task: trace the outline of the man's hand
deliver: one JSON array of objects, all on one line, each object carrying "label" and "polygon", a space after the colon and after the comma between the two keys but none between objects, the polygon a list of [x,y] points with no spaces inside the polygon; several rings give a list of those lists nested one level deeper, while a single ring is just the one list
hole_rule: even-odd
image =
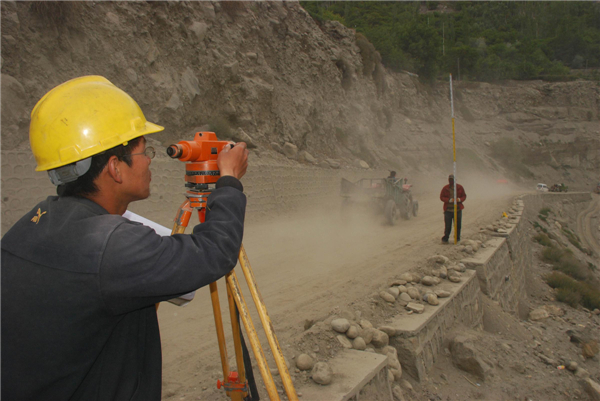
[{"label": "man's hand", "polygon": [[248,154],[247,145],[243,142],[239,142],[234,145],[236,146],[230,145],[225,146],[219,154],[217,161],[221,176],[232,176],[238,179],[242,178],[246,172],[248,165]]}]

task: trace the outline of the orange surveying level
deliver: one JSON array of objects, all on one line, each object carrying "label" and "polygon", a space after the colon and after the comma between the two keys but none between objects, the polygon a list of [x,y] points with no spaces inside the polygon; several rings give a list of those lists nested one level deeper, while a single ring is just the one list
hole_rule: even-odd
[{"label": "orange surveying level", "polygon": [[[233,270],[225,276],[232,329],[237,371],[230,370],[227,354],[224,331],[217,286],[217,282],[210,283],[210,290],[224,380],[217,383],[218,388],[223,388],[228,396],[234,401],[251,400],[255,392],[254,382],[249,384],[247,378],[251,378],[251,364],[248,359],[244,365],[244,344],[238,319],[241,318],[270,400],[280,400],[276,387],[242,293],[236,274]],[[218,154],[225,146],[234,144],[228,141],[218,141],[215,132],[197,132],[193,141],[181,141],[167,148],[168,155],[186,163],[186,199],[178,209],[172,234],[184,233],[194,209],[197,210],[200,223],[205,222],[206,212],[206,202],[220,176],[217,161]],[[272,324],[260,294],[246,253],[242,244],[239,255],[239,262],[243,272],[256,307],[283,383],[288,400],[293,401],[298,400],[284,357],[274,332]]]}]

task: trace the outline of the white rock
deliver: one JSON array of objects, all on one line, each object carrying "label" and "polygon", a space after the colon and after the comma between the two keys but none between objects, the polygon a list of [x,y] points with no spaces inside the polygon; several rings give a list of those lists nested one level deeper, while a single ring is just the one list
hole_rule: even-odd
[{"label": "white rock", "polygon": [[417,313],[423,313],[425,308],[424,305],[419,304],[411,302],[406,306],[407,309]]},{"label": "white rock", "polygon": [[441,255],[436,255],[429,257],[427,260],[428,262],[433,263],[441,264],[443,265],[449,262],[449,258],[445,256]]},{"label": "white rock", "polygon": [[409,302],[413,299],[411,297],[408,293],[404,292],[398,297],[403,301],[408,302]]},{"label": "white rock", "polygon": [[393,295],[386,291],[380,291],[379,295],[382,299],[386,301],[386,302],[393,303],[395,302],[395,298]]},{"label": "white rock", "polygon": [[342,335],[337,335],[337,338],[338,340],[344,348],[350,349],[352,348],[352,344],[348,338]]},{"label": "white rock", "polygon": [[347,319],[341,318],[339,319],[334,319],[331,323],[332,328],[337,332],[342,333],[346,333],[346,332],[350,327],[350,323]]},{"label": "white rock", "polygon": [[542,308],[538,308],[533,310],[529,313],[529,319],[533,321],[537,321],[545,319],[549,317],[549,313],[546,309]]},{"label": "white rock", "polygon": [[442,290],[435,290],[435,294],[436,294],[438,298],[445,298],[450,296],[452,294],[448,291]]}]

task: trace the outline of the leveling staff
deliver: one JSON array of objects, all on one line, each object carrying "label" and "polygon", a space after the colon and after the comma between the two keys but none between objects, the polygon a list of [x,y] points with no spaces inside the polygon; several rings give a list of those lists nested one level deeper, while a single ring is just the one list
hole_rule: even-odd
[{"label": "leveling staff", "polygon": [[246,173],[248,152],[244,142],[220,152],[217,163],[222,175],[208,199],[206,221],[194,228],[193,234],[161,237],[150,228],[121,217],[129,203],[149,197],[151,174],[149,168],[155,150],[146,146],[145,135],[163,130],[161,126],[147,122],[136,101],[103,77],[89,76],[71,80],[53,89],[38,102],[31,114],[30,140],[38,171],[48,171],[53,183],[58,186],[59,196],[47,198],[15,224],[2,240],[1,286],[2,294],[2,400],[161,400],[161,347],[155,304],[197,289],[222,277],[235,266],[242,239],[246,200],[239,179]]}]

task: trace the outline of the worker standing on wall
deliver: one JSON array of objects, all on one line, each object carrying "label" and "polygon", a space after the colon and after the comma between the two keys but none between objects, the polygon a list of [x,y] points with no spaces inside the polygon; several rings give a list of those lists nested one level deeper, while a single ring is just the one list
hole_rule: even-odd
[{"label": "worker standing on wall", "polygon": [[[440,200],[444,203],[443,207],[445,227],[444,235],[441,239],[443,243],[448,243],[448,241],[452,228],[454,216],[454,176],[452,173],[448,178],[449,184],[443,187],[440,194]],[[457,194],[456,197],[458,210],[457,213],[457,241],[460,241],[462,214],[464,207],[463,203],[466,199],[466,194],[462,185],[456,183],[456,190]]]},{"label": "worker standing on wall", "polygon": [[146,146],[145,135],[161,131],[162,127],[147,121],[138,105],[130,96],[103,77],[87,76],[69,81],[51,90],[37,104],[31,113],[30,140],[38,171],[47,171],[59,194],[39,203],[7,232],[1,242],[2,308],[2,400],[160,400],[162,367],[160,338],[155,304],[195,290],[224,276],[235,266],[242,240],[246,200],[240,178],[246,173],[248,152],[243,142],[220,152],[217,160],[221,177],[207,201],[206,222],[195,227],[192,234],[161,237],[150,228],[122,217],[130,202],[145,199],[150,195],[151,173],[149,167],[155,150]]}]

